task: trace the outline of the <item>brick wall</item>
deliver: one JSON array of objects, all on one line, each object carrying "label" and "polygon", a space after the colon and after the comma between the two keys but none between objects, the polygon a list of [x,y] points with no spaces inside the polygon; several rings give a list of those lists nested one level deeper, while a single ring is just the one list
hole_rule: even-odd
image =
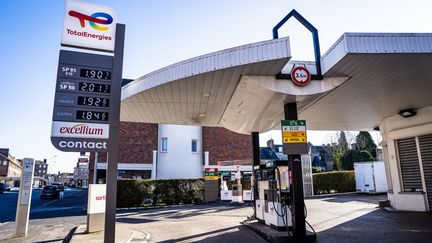
[{"label": "brick wall", "polygon": [[[152,164],[153,150],[157,150],[158,142],[158,125],[145,123],[121,122],[120,127],[119,162],[124,163],[137,163]],[[224,128],[212,127],[202,127],[202,141],[203,151],[209,151],[209,163],[216,166],[218,161],[244,160],[248,160],[252,161],[252,153],[251,136],[235,133]],[[89,166],[89,181],[92,182],[93,180],[94,160],[96,156],[91,152]],[[106,162],[106,153],[99,153],[99,162]]]},{"label": "brick wall", "polygon": [[248,160],[252,161],[252,141],[250,135],[245,135],[233,132],[229,130],[224,128],[212,127],[202,127],[203,152],[209,151],[209,165],[217,165],[217,161],[242,160]]},{"label": "brick wall", "polygon": [[[145,123],[125,122],[120,122],[119,137],[119,163],[135,163],[152,164],[153,154],[152,150],[157,150],[158,142],[158,125],[156,124]],[[92,152],[90,156],[89,171],[89,178],[91,183],[93,180],[93,176],[94,162],[95,156]],[[106,153],[99,153],[98,162],[106,162]]]}]

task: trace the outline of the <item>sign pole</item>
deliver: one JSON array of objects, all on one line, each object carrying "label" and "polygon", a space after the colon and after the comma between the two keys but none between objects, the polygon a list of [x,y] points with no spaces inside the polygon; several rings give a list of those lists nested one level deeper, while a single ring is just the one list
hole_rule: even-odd
[{"label": "sign pole", "polygon": [[[292,204],[291,211],[293,223],[293,227],[295,242],[305,242],[306,238],[306,230],[305,219],[304,204],[303,183],[302,174],[301,153],[307,153],[307,144],[305,143],[303,144],[284,144],[284,151],[288,156],[288,164],[292,172],[293,187],[292,190]],[[296,120],[298,119],[296,103],[287,103],[284,107],[284,114],[286,120]]]},{"label": "sign pole", "polygon": [[104,243],[114,243],[115,241],[116,202],[117,196],[117,174],[118,152],[118,137],[120,121],[121,86],[122,80],[123,56],[124,48],[125,24],[116,24],[116,32],[113,67],[113,72],[112,89],[119,92],[112,92],[111,101],[112,99],[112,105],[110,109],[110,113],[111,119],[110,126],[108,152],[108,160],[106,178],[106,208],[104,238]]},{"label": "sign pole", "polygon": [[16,213],[15,224],[14,238],[21,237],[26,237],[27,235],[29,217],[29,213],[32,194],[32,186],[34,170],[34,159],[24,158],[22,166],[21,179]]}]

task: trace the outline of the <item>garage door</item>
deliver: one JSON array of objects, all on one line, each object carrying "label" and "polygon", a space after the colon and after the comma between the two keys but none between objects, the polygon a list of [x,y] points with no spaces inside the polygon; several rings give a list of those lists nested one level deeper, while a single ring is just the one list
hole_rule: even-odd
[{"label": "garage door", "polygon": [[432,210],[432,134],[428,135],[418,137],[419,141],[421,156],[422,163],[423,167],[425,181],[427,197],[428,198],[429,210]]},{"label": "garage door", "polygon": [[423,191],[423,188],[421,178],[421,174],[415,138],[410,138],[397,140],[397,144],[398,148],[399,158],[401,173],[403,187],[403,191],[408,192]]}]

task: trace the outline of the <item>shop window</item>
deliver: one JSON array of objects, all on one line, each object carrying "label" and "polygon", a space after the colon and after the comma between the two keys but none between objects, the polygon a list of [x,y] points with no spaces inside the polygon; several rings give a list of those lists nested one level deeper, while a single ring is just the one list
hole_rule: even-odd
[{"label": "shop window", "polygon": [[409,138],[397,140],[397,144],[401,174],[403,186],[402,190],[405,192],[410,192],[421,191],[423,190],[420,171],[419,160],[417,150],[416,142],[415,138]]},{"label": "shop window", "polygon": [[161,151],[163,152],[167,152],[168,146],[168,138],[164,137],[165,138],[161,138]]},{"label": "shop window", "polygon": [[197,153],[198,151],[198,140],[196,139],[192,139],[191,147],[191,151],[194,153]]}]

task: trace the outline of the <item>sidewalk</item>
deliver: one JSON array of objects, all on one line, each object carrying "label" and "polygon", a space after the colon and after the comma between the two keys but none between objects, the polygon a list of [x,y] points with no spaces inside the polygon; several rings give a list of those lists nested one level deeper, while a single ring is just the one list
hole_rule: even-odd
[{"label": "sidewalk", "polygon": [[[118,223],[116,225],[116,238],[115,242],[122,242],[126,243],[133,242],[148,242],[150,235],[149,233],[143,231],[139,231],[132,229],[130,225],[126,224]],[[72,239],[71,239],[70,243],[81,243],[85,242],[98,243],[103,243],[104,233],[103,231],[93,233],[89,234],[86,233],[86,225],[84,224],[79,226],[73,235]]]},{"label": "sidewalk", "polygon": [[78,220],[71,219],[71,216],[66,218],[61,218],[53,222],[53,219],[40,219],[30,220],[28,232],[27,237],[23,238],[13,238],[13,235],[15,226],[15,222],[9,222],[2,225],[0,233],[0,242],[15,243],[40,242],[62,242],[72,229],[77,226],[76,221]]}]

